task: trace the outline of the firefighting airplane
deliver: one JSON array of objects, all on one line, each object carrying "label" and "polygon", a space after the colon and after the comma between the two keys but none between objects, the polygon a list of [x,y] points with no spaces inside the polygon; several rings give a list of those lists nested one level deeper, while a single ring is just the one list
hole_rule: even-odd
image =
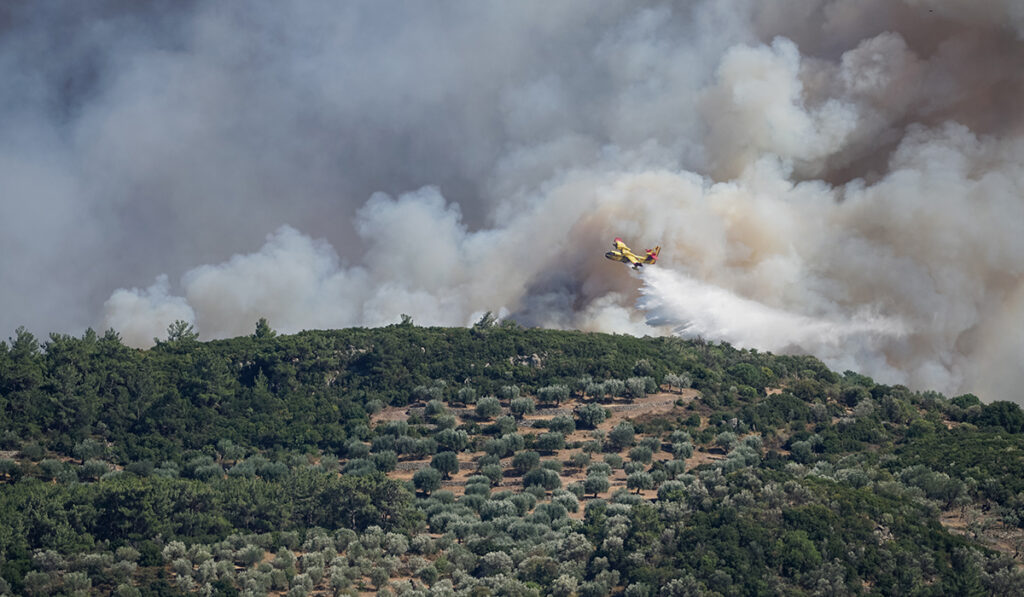
[{"label": "firefighting airplane", "polygon": [[623,242],[621,238],[615,238],[613,244],[616,250],[607,252],[605,255],[606,259],[632,264],[634,269],[639,269],[645,264],[655,264],[658,258],[660,251],[660,246],[650,249],[645,250],[646,255],[642,257],[632,252],[628,246]]}]

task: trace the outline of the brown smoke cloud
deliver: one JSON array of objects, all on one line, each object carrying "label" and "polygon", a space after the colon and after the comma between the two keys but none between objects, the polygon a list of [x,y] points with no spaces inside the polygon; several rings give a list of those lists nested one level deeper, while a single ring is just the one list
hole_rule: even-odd
[{"label": "brown smoke cloud", "polygon": [[[393,323],[406,312],[419,324],[466,325],[488,310],[534,325],[645,334],[696,334],[768,350],[814,352],[835,367],[862,370],[882,381],[1015,400],[1024,345],[1014,331],[1024,312],[1023,112],[1024,10],[1012,0],[817,0],[600,3],[564,2],[391,4],[251,3],[246,9],[185,3],[126,8],[118,3],[41,2],[9,10],[0,21],[0,73],[11,83],[0,90],[0,178],[8,184],[0,209],[2,327],[26,324],[43,330],[114,326],[130,344],[147,345],[176,318],[193,321],[204,339],[249,333],[260,316],[280,330]],[[600,258],[614,235],[639,249],[662,244],[662,260],[639,278]]]}]

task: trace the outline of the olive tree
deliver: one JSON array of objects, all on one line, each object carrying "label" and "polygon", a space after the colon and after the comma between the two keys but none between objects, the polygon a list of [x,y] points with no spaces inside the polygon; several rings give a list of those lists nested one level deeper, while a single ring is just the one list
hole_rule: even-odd
[{"label": "olive tree", "polygon": [[430,466],[440,472],[444,479],[449,479],[452,473],[459,473],[459,464],[457,456],[454,452],[447,451],[436,454],[431,461]]},{"label": "olive tree", "polygon": [[574,413],[581,427],[585,429],[594,429],[607,418],[607,410],[596,404],[588,404],[575,409]]},{"label": "olive tree", "polygon": [[615,450],[620,450],[633,444],[635,436],[635,430],[632,424],[627,421],[623,421],[616,426],[608,435],[608,441]]},{"label": "olive tree", "polygon": [[491,395],[480,399],[477,403],[475,409],[476,416],[481,419],[490,419],[496,417],[503,411],[499,400]]},{"label": "olive tree", "polygon": [[514,398],[510,403],[510,411],[516,419],[522,419],[524,415],[535,413],[536,407],[535,403],[532,398],[523,396],[525,397]]}]

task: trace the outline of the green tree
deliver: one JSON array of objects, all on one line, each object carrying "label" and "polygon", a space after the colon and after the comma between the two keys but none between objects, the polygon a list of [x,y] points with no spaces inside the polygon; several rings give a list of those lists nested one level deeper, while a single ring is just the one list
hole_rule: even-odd
[{"label": "green tree", "polygon": [[585,492],[590,494],[594,497],[596,497],[598,493],[602,493],[608,490],[610,486],[609,478],[605,475],[599,474],[590,474],[584,482],[584,488]]},{"label": "green tree", "polygon": [[540,456],[538,452],[534,451],[522,451],[515,454],[512,461],[512,467],[521,474],[524,474],[540,465]]},{"label": "green tree", "polygon": [[435,454],[431,461],[430,466],[440,472],[444,479],[449,479],[452,473],[459,473],[459,464],[457,456],[454,452],[447,451]]},{"label": "green tree", "polygon": [[538,400],[543,403],[549,404],[560,405],[561,401],[568,399],[570,392],[568,386],[561,384],[547,386],[540,388],[537,392]]},{"label": "green tree", "polygon": [[573,419],[565,415],[558,415],[551,419],[548,425],[548,429],[553,432],[559,432],[567,435],[572,433],[575,431],[576,427]]},{"label": "green tree", "polygon": [[502,412],[502,408],[498,399],[494,397],[485,397],[480,399],[476,406],[475,411],[477,417],[481,419],[491,419],[497,416]]},{"label": "green tree", "polygon": [[547,432],[539,435],[536,439],[534,445],[538,450],[550,454],[565,447],[565,438],[563,434],[559,432]]},{"label": "green tree", "polygon": [[632,424],[627,421],[623,421],[616,426],[608,435],[609,444],[617,451],[623,449],[632,445],[635,437],[635,430]]},{"label": "green tree", "polygon": [[532,469],[524,475],[523,480],[524,487],[539,486],[547,491],[551,491],[561,487],[561,479],[557,472],[542,467]]},{"label": "green tree", "polygon": [[172,343],[179,342],[192,342],[198,339],[198,334],[191,323],[183,320],[176,320],[167,327],[167,341]]},{"label": "green tree", "polygon": [[73,453],[79,460],[82,465],[86,460],[102,458],[107,450],[105,445],[91,438],[86,438],[74,445]]},{"label": "green tree", "polygon": [[435,438],[439,449],[452,452],[460,452],[466,449],[469,443],[469,435],[465,430],[459,429],[460,430],[450,429],[444,429],[436,434]]},{"label": "green tree", "polygon": [[821,565],[822,558],[814,544],[808,537],[807,533],[801,529],[787,532],[776,543],[773,551],[777,561],[784,571],[789,573],[804,572],[814,569]]},{"label": "green tree", "polygon": [[414,486],[426,495],[428,495],[440,488],[442,475],[436,468],[430,467],[425,467],[417,471],[413,476]]},{"label": "green tree", "polygon": [[579,422],[579,426],[584,429],[595,429],[607,416],[607,411],[599,405],[595,404],[588,404],[576,408],[574,414]]},{"label": "green tree", "polygon": [[510,401],[510,411],[516,419],[522,419],[524,415],[535,413],[535,403],[533,399],[529,397],[520,397]]},{"label": "green tree", "polygon": [[635,489],[637,494],[642,490],[652,489],[654,486],[654,481],[651,473],[640,471],[627,475],[627,488],[631,489]]},{"label": "green tree", "polygon": [[277,334],[270,326],[266,318],[261,316],[257,321],[253,338],[258,340],[274,338]]}]

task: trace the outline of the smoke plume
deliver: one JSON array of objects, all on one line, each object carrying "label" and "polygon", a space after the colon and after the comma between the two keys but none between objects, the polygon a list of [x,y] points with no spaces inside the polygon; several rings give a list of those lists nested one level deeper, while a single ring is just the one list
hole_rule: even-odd
[{"label": "smoke plume", "polygon": [[[706,0],[689,3],[564,1],[391,3],[279,2],[224,3],[37,0],[0,8],[0,281],[0,328],[79,333],[88,326],[117,329],[128,344],[146,346],[177,318],[192,322],[204,339],[250,333],[261,316],[279,331],[392,323],[409,313],[417,324],[467,325],[489,310],[528,325],[639,334],[683,333],[772,351],[813,352],[835,367],[859,370],[887,382],[1016,401],[1024,346],[1017,331],[1024,312],[1024,70],[1024,9],[1014,0],[965,3],[955,0]],[[638,250],[661,244],[661,260],[638,275],[601,258],[616,235]]]}]

